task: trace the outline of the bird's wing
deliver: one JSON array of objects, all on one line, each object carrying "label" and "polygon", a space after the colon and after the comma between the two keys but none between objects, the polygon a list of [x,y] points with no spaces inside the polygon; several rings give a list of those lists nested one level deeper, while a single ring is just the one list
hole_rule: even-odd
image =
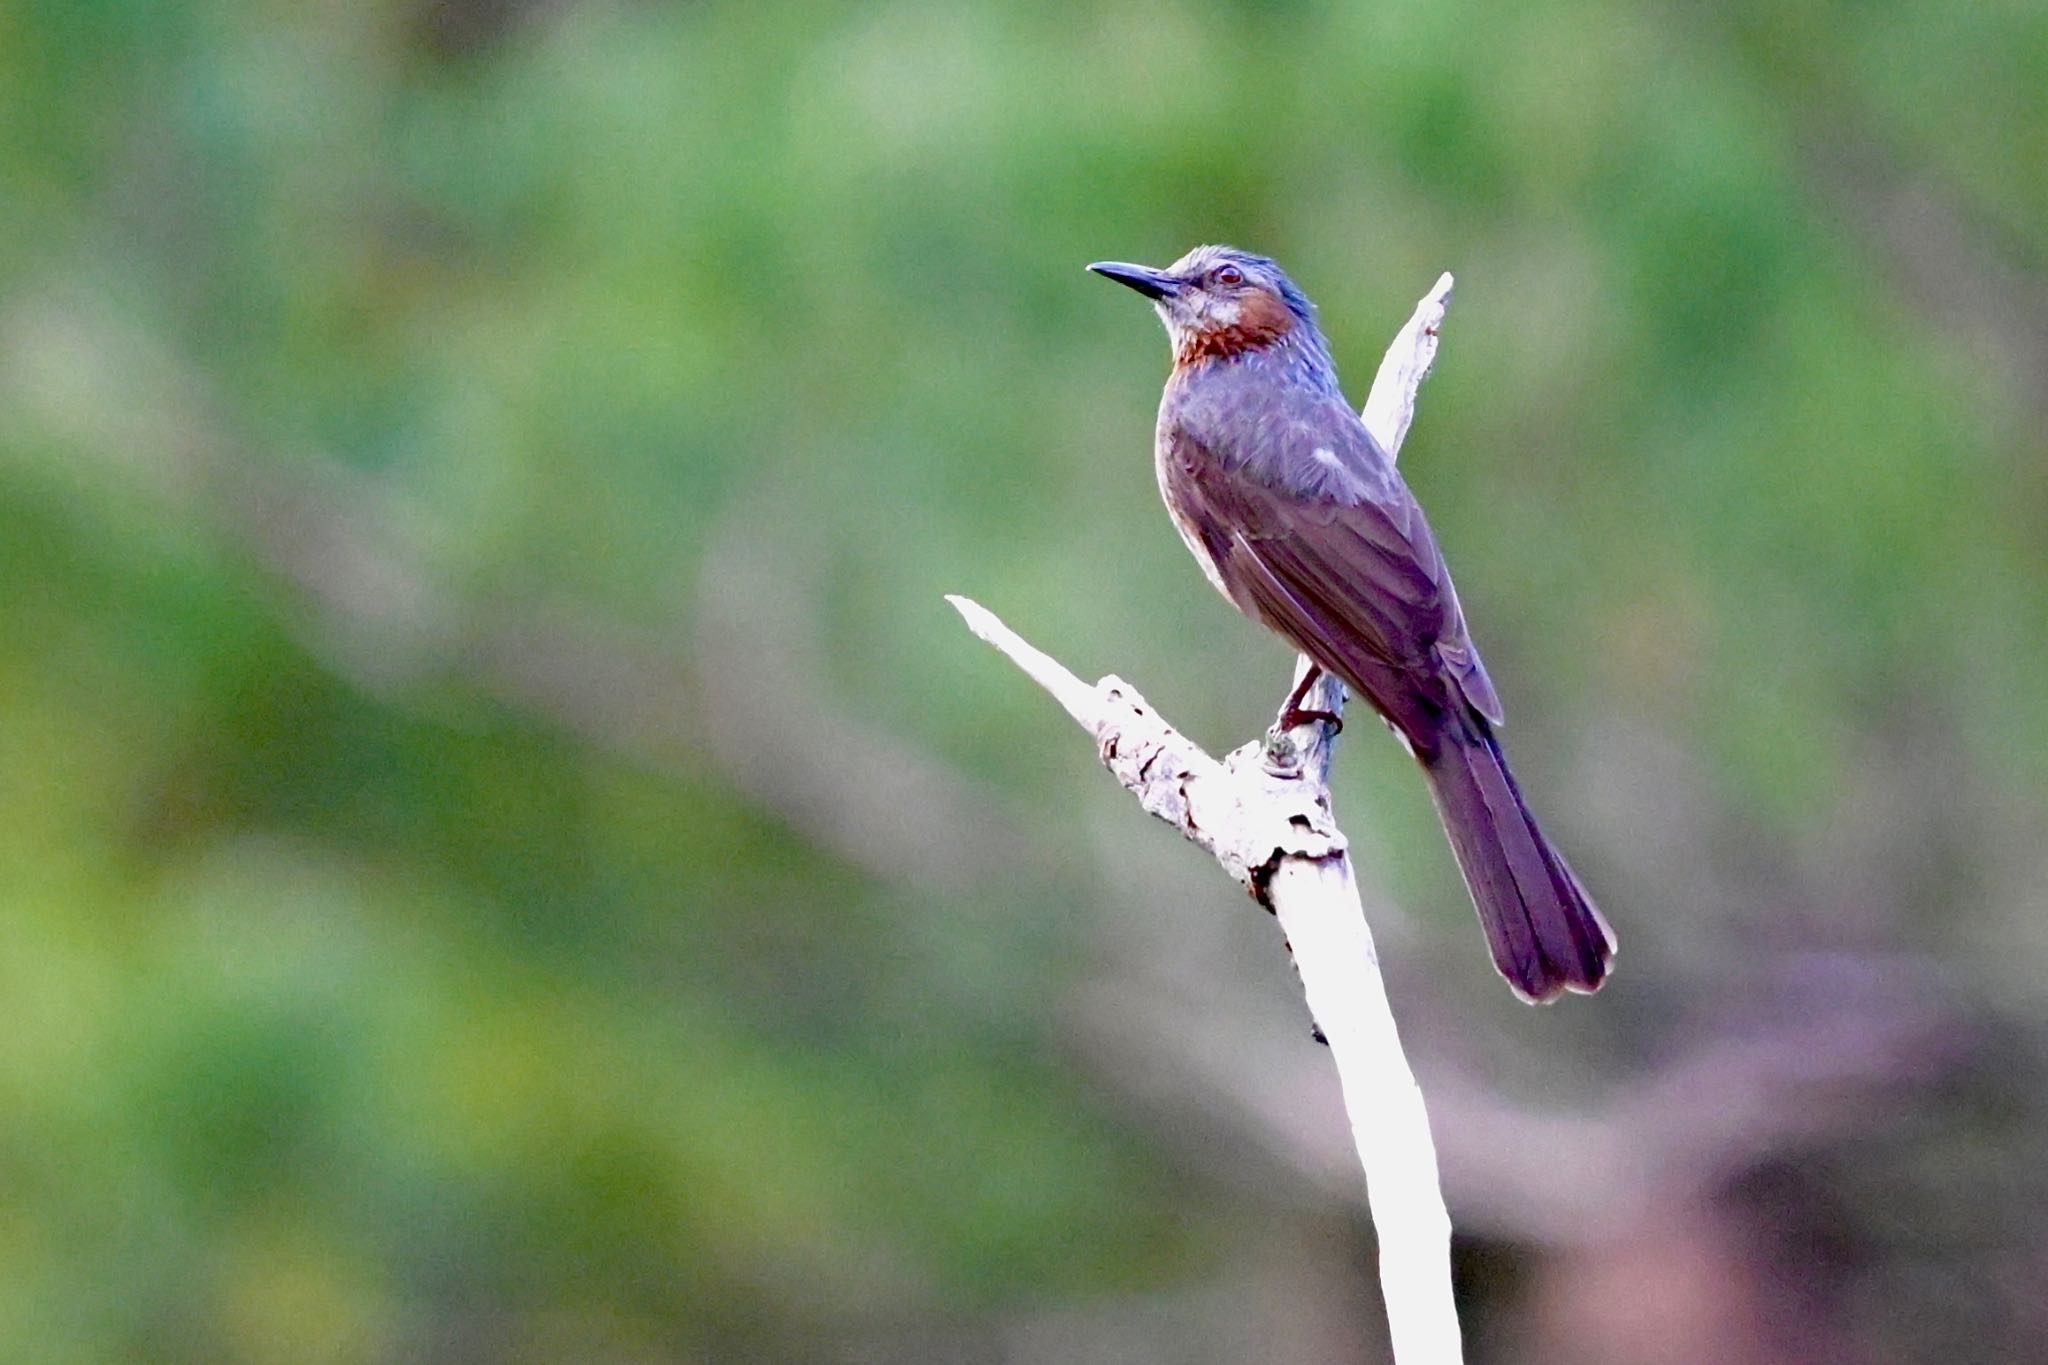
[{"label": "bird's wing", "polygon": [[1248,608],[1362,693],[1416,742],[1435,734],[1433,718],[1464,704],[1497,725],[1502,719],[1500,703],[1469,636],[1440,551],[1418,503],[1348,409],[1349,427],[1331,420],[1295,425],[1248,458],[1227,462],[1190,448],[1179,474],[1199,522],[1229,531],[1212,548],[1221,572]]}]

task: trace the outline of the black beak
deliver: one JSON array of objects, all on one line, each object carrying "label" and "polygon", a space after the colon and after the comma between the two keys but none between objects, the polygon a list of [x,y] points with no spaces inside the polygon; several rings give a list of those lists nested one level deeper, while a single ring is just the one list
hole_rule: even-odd
[{"label": "black beak", "polygon": [[1175,295],[1181,287],[1180,281],[1165,272],[1140,265],[1106,261],[1089,264],[1087,269],[1129,287],[1150,299],[1159,300]]}]

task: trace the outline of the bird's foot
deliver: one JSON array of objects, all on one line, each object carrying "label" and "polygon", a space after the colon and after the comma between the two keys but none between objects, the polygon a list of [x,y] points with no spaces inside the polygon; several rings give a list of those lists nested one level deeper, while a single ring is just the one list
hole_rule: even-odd
[{"label": "bird's foot", "polygon": [[1324,710],[1310,710],[1290,705],[1282,711],[1275,724],[1276,730],[1287,731],[1312,722],[1323,722],[1330,726],[1332,735],[1341,733],[1343,726],[1342,717],[1336,713]]}]

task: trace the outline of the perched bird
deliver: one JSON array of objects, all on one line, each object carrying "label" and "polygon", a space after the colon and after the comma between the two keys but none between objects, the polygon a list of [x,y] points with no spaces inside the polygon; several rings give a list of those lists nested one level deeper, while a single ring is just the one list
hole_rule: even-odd
[{"label": "perched bird", "polygon": [[[1155,453],[1160,490],[1179,533],[1216,588],[1243,612],[1278,633],[1373,706],[1419,761],[1501,973],[1520,996],[1532,1002],[1596,989],[1610,969],[1613,935],[1562,856],[1540,831],[1508,767],[1495,731],[1504,719],[1500,701],[1471,640],[1449,574],[1422,510],[1395,467],[1342,393],[1313,305],[1271,259],[1227,247],[1203,245],[1164,270],[1110,261],[1088,267],[1151,299],[1172,340],[1173,366],[1159,409]],[[1284,725],[1319,717],[1298,708],[1316,673],[1311,669],[1285,705]]]}]

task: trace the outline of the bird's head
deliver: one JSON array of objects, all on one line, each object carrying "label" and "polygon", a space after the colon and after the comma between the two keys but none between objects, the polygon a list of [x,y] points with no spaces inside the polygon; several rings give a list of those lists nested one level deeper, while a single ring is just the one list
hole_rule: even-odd
[{"label": "bird's head", "polygon": [[1118,262],[1096,262],[1087,269],[1127,286],[1152,300],[1170,335],[1177,365],[1189,365],[1205,359],[1226,359],[1292,340],[1309,342],[1319,351],[1322,345],[1313,306],[1272,259],[1226,246],[1199,246],[1165,269]]}]

